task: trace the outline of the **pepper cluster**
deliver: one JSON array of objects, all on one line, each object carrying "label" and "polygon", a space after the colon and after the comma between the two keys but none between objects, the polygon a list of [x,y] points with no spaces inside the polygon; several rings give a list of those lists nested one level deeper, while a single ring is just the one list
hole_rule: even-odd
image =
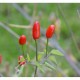
[{"label": "pepper cluster", "polygon": [[[35,40],[36,48],[36,62],[38,60],[37,57],[37,39],[41,38],[40,37],[40,23],[37,21],[35,21],[33,25],[32,32],[33,39]],[[50,25],[47,29],[46,31],[46,35],[45,33],[47,39],[46,52],[46,57],[47,55],[48,43],[48,39],[52,37],[55,31],[55,26],[54,25]],[[18,60],[20,61],[18,61],[20,66],[24,65],[26,62],[25,57],[24,59],[24,55],[23,53],[23,55],[19,56]],[[27,36],[23,35],[21,36],[20,36],[19,40],[19,44],[23,46],[25,43],[26,45],[26,37]],[[24,50],[23,52],[24,53]]]}]

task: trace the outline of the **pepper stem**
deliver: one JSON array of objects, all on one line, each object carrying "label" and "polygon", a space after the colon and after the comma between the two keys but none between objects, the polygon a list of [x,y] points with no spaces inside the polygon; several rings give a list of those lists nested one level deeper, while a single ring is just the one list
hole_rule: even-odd
[{"label": "pepper stem", "polygon": [[48,39],[47,37],[46,49],[46,56],[47,58],[48,50]]},{"label": "pepper stem", "polygon": [[36,61],[38,61],[38,53],[37,44],[37,40],[35,40],[36,48]]},{"label": "pepper stem", "polygon": [[[35,40],[36,50],[36,61],[38,61],[38,53],[37,44],[37,40]],[[36,77],[37,71],[37,65],[35,69],[34,77]]]},{"label": "pepper stem", "polygon": [[22,51],[23,57],[25,57],[24,50],[24,46],[22,44]]}]

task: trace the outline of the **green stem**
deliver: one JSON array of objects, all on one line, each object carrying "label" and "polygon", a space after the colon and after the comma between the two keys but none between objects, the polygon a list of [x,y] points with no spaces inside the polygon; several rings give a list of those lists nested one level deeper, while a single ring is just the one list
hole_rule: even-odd
[{"label": "green stem", "polygon": [[47,37],[46,49],[46,56],[47,58],[48,50],[48,39]]},{"label": "green stem", "polygon": [[37,71],[37,67],[36,65],[35,70],[34,77],[36,77]]},{"label": "green stem", "polygon": [[22,53],[25,58],[24,50],[24,46],[22,44]]},{"label": "green stem", "polygon": [[35,40],[36,48],[36,61],[38,61],[38,53],[37,44],[37,40]]},{"label": "green stem", "polygon": [[[38,61],[38,53],[37,44],[37,40],[35,40],[36,50],[36,61]],[[37,65],[35,69],[34,77],[36,77],[37,71]]]}]

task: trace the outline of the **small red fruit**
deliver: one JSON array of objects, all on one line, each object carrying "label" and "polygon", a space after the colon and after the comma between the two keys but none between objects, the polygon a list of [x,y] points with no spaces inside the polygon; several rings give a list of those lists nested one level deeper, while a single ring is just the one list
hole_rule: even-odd
[{"label": "small red fruit", "polygon": [[33,38],[34,40],[39,39],[40,35],[40,25],[38,21],[36,21],[33,26],[32,33]]},{"label": "small red fruit", "polygon": [[0,54],[0,65],[2,62],[2,56]]},{"label": "small red fruit", "polygon": [[26,62],[24,60],[23,62],[19,62],[20,67],[21,66],[25,64]]},{"label": "small red fruit", "polygon": [[47,30],[46,33],[46,38],[51,38],[54,33],[55,29],[55,26],[54,25],[50,25]]},{"label": "small red fruit", "polygon": [[23,35],[21,36],[20,36],[19,40],[19,44],[22,45],[24,45],[26,42],[26,37],[27,36]]},{"label": "small red fruit", "polygon": [[23,56],[22,55],[18,57],[18,62],[20,66],[24,65],[26,62]]}]

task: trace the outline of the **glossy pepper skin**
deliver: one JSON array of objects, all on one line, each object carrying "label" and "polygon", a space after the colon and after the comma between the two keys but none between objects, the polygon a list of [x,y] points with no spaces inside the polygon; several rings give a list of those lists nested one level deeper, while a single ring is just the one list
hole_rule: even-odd
[{"label": "glossy pepper skin", "polygon": [[2,62],[2,56],[0,54],[0,65]]},{"label": "glossy pepper skin", "polygon": [[47,30],[46,33],[46,38],[51,38],[53,35],[55,31],[55,26],[54,25],[50,25]]},{"label": "glossy pepper skin", "polygon": [[20,66],[24,65],[26,62],[23,56],[22,55],[18,57],[18,62]]},{"label": "glossy pepper skin", "polygon": [[22,45],[26,44],[26,37],[27,36],[24,35],[20,36],[19,40],[19,44]]},{"label": "glossy pepper skin", "polygon": [[34,22],[32,31],[32,35],[34,40],[39,39],[40,35],[40,25],[38,21],[37,21],[35,22]]}]

